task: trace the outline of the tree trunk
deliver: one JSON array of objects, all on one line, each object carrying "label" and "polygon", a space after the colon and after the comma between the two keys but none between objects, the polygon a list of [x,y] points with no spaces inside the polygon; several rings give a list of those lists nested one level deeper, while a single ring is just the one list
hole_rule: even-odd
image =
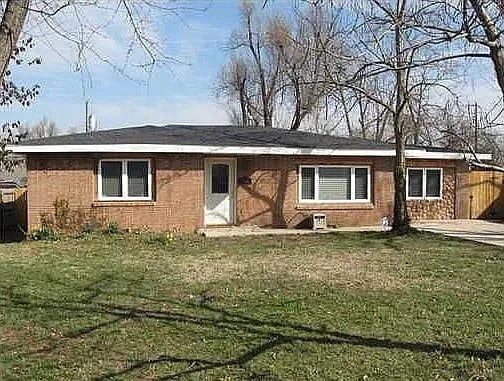
[{"label": "tree trunk", "polygon": [[488,46],[499,86],[504,97],[504,46],[502,46],[500,39],[501,33],[488,11],[484,2],[480,0],[470,0],[471,6],[472,6],[485,33],[487,40],[492,44]]},{"label": "tree trunk", "polygon": [[394,182],[395,187],[394,208],[393,231],[399,234],[407,233],[410,229],[409,220],[406,203],[406,171],[405,148],[405,143],[404,139],[396,140],[396,155],[395,159]]},{"label": "tree trunk", "polygon": [[262,109],[263,123],[265,128],[272,128],[273,126],[272,113],[270,107],[270,98],[271,94],[268,90],[264,73],[264,69],[260,60],[259,54],[256,60],[257,64],[257,69],[259,72],[261,93]]},{"label": "tree trunk", "polygon": [[[394,209],[393,232],[400,234],[407,233],[410,229],[406,203],[406,170],[405,147],[404,120],[404,107],[406,103],[407,91],[407,86],[406,69],[399,69],[395,71],[396,77],[396,97],[394,117],[394,130],[396,151],[395,156],[394,185],[395,185]],[[395,26],[395,40],[396,62],[397,68],[404,68],[406,60],[403,47],[404,41],[403,31],[404,12],[406,4],[406,0],[397,0],[397,10],[396,14],[397,20]]]},{"label": "tree trunk", "polygon": [[353,135],[352,128],[352,124],[350,118],[350,113],[348,109],[344,93],[341,87],[339,87],[338,90],[341,101],[343,108],[344,115],[347,128],[348,136],[352,136]]},{"label": "tree trunk", "polygon": [[244,127],[248,125],[247,104],[247,102],[245,92],[245,79],[241,82],[240,87],[239,93],[240,103],[240,107],[242,119],[242,124]]},{"label": "tree trunk", "polygon": [[29,5],[29,0],[8,0],[5,9],[0,25],[0,83],[2,83],[10,61],[13,51],[16,48],[20,34],[26,18]]},{"label": "tree trunk", "polygon": [[271,112],[270,114],[269,110],[268,110],[263,112],[264,127],[268,128],[272,128],[273,126],[273,122]]},{"label": "tree trunk", "polygon": [[300,126],[302,120],[301,116],[302,110],[301,112],[302,97],[300,89],[300,86],[297,80],[294,80],[294,85],[293,85],[295,93],[295,110],[293,120],[292,119],[290,130],[298,130]]},{"label": "tree trunk", "polygon": [[504,95],[504,48],[499,45],[494,48],[490,48],[490,54],[493,64],[499,86],[501,90],[503,97]]}]

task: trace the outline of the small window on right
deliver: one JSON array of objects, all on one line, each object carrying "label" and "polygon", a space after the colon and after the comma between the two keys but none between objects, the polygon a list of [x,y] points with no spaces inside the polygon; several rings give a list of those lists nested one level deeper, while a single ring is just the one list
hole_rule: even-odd
[{"label": "small window on right", "polygon": [[438,199],[442,198],[442,169],[438,168],[408,168],[407,173],[407,199]]}]

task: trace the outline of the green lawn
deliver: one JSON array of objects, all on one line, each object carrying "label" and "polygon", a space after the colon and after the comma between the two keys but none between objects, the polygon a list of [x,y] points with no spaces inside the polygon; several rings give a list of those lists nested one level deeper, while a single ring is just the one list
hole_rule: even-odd
[{"label": "green lawn", "polygon": [[52,242],[32,242],[0,245],[0,380],[205,380],[504,380],[504,249],[449,239],[426,233],[417,233],[407,237],[392,237],[379,233],[342,233],[325,235],[207,239],[193,237],[177,238],[168,245],[150,235],[96,236]]}]

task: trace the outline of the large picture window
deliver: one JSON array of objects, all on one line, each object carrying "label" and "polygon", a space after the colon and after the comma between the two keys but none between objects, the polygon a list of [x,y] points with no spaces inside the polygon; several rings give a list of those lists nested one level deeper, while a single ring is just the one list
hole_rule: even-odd
[{"label": "large picture window", "polygon": [[301,166],[300,169],[299,189],[300,201],[305,202],[370,202],[370,167],[332,166]]},{"label": "large picture window", "polygon": [[407,173],[407,199],[438,199],[442,198],[442,169],[436,168],[408,168]]},{"label": "large picture window", "polygon": [[152,198],[151,189],[151,169],[150,160],[146,159],[130,159],[120,160],[113,159],[109,160],[100,160],[98,171],[98,200],[149,200]]}]

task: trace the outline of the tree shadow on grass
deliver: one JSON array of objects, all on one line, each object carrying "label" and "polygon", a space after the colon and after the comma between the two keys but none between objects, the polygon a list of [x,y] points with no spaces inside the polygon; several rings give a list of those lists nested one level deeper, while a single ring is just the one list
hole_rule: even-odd
[{"label": "tree shadow on grass", "polygon": [[425,243],[433,240],[438,241],[442,240],[444,244],[448,243],[457,244],[463,243],[467,244],[467,242],[456,238],[443,236],[438,234],[416,229],[417,228],[411,228],[407,234],[398,234],[392,231],[375,231],[344,233],[347,238],[349,234],[353,234],[358,240],[361,246],[365,247],[364,242],[369,242],[370,246],[383,245],[383,247],[390,249],[397,252],[403,252],[411,249],[412,244],[421,248],[425,248],[426,244]]},{"label": "tree shadow on grass", "polygon": [[[95,380],[106,380],[132,373],[156,364],[182,364],[183,369],[161,376],[157,380],[168,380],[210,371],[216,369],[233,367],[245,369],[253,359],[276,348],[287,345],[311,344],[328,345],[346,345],[388,350],[403,350],[418,353],[446,355],[456,355],[487,360],[504,357],[503,349],[474,348],[449,346],[436,343],[413,342],[364,336],[328,329],[313,327],[308,325],[279,320],[255,318],[242,313],[236,313],[209,303],[204,299],[198,303],[182,302],[178,300],[156,300],[152,303],[163,303],[172,307],[160,309],[138,307],[150,298],[128,292],[125,296],[138,302],[136,305],[125,305],[99,301],[98,295],[109,296],[111,291],[100,290],[99,281],[95,285],[86,286],[78,291],[85,290],[91,294],[92,298],[87,295],[76,301],[65,301],[54,299],[29,300],[18,295],[12,288],[5,288],[0,296],[0,308],[35,310],[46,310],[50,312],[84,314],[107,317],[99,323],[67,332],[40,350],[21,354],[23,356],[51,352],[67,340],[77,339],[122,322],[133,319],[144,320],[152,320],[168,324],[184,323],[184,327],[206,328],[255,338],[260,344],[252,346],[247,350],[232,357],[223,359],[192,357],[181,357],[164,353],[154,358],[137,360],[133,359],[124,359],[129,366],[97,376]],[[249,379],[273,380],[275,375],[250,373]]]},{"label": "tree shadow on grass", "polygon": [[[218,361],[199,358],[184,358],[162,355],[154,359],[134,361],[131,366],[118,372],[111,372],[94,379],[97,380],[105,380],[157,363],[186,363],[187,369],[157,378],[157,380],[167,380],[174,379],[191,374],[205,372],[216,368],[237,367],[243,367],[258,356],[280,346],[290,344],[294,345],[304,343],[326,345],[348,345],[391,350],[403,350],[420,353],[450,355],[461,355],[467,357],[487,360],[503,356],[504,352],[499,349],[479,349],[460,347],[454,347],[433,343],[410,342],[388,339],[368,337],[331,330],[322,329],[300,324],[271,320],[262,320],[231,312],[220,308],[204,305],[200,309],[216,313],[219,318],[181,314],[175,314],[165,311],[151,311],[138,309],[128,310],[129,316],[138,316],[163,320],[172,320],[205,326],[209,325],[215,328],[231,329],[241,333],[253,334],[262,339],[262,343],[232,358]],[[115,306],[116,313],[119,307]],[[291,333],[282,333],[286,330]]]}]

